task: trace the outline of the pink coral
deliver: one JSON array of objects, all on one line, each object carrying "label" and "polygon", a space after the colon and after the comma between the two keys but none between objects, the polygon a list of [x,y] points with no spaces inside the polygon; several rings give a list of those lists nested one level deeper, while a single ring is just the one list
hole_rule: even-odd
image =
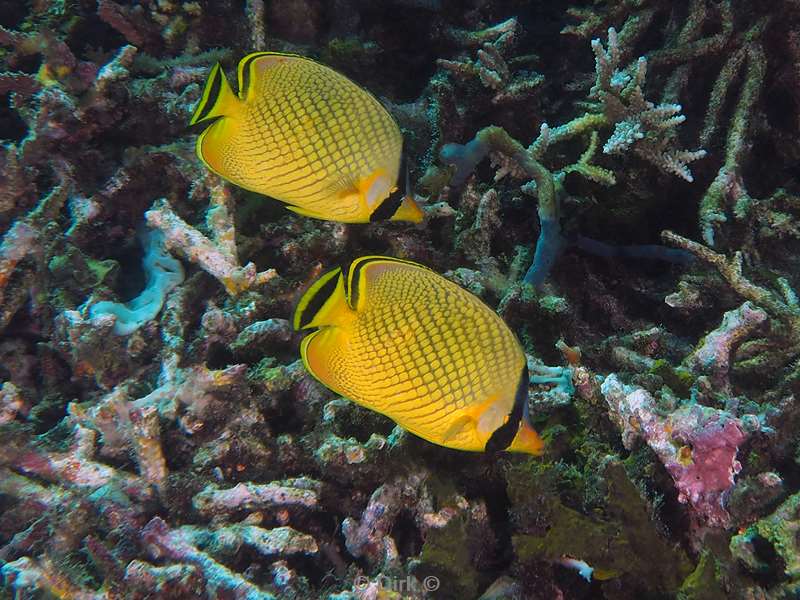
[{"label": "pink coral", "polygon": [[721,410],[690,403],[665,416],[657,412],[655,399],[645,389],[624,385],[614,373],[605,379],[600,389],[610,408],[610,415],[620,427],[625,447],[631,449],[638,438],[643,438],[658,456],[675,482],[679,501],[690,505],[700,525],[706,523],[711,526],[727,526],[731,520],[724,503],[734,484],[735,475],[741,470],[741,464],[736,460],[738,449],[748,436],[740,420]]}]

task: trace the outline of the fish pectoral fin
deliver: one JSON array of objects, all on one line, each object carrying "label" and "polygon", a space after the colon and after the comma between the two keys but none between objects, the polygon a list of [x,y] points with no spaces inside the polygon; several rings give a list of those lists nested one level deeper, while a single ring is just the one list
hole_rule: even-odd
[{"label": "fish pectoral fin", "polygon": [[370,212],[382,201],[389,195],[393,187],[393,183],[384,169],[377,169],[368,176],[359,180],[357,184],[357,191],[364,200],[366,207]]},{"label": "fish pectoral fin", "polygon": [[509,404],[495,395],[491,395],[487,400],[471,409],[476,425],[477,430],[482,439],[488,439],[494,431],[507,422],[510,409],[504,405]]},{"label": "fish pectoral fin", "polygon": [[442,436],[442,442],[445,444],[455,441],[467,428],[474,427],[474,420],[472,416],[467,413],[456,418],[447,429]]}]

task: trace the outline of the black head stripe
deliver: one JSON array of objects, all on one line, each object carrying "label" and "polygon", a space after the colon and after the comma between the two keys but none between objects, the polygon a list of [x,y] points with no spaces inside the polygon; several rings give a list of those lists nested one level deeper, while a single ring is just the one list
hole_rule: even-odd
[{"label": "black head stripe", "polygon": [[506,449],[512,442],[518,431],[523,412],[528,400],[528,395],[529,375],[527,366],[526,364],[522,371],[518,385],[512,410],[509,414],[506,422],[496,430],[492,434],[486,444],[485,449],[486,452],[498,452]]},{"label": "black head stripe", "polygon": [[222,87],[222,79],[223,75],[221,67],[218,67],[215,71],[213,78],[210,84],[210,89],[206,99],[205,105],[203,106],[202,110],[195,120],[196,123],[204,120],[215,105],[218,100]]},{"label": "black head stripe", "polygon": [[301,329],[309,324],[313,320],[317,313],[335,291],[339,280],[339,276],[334,276],[324,283],[311,299],[300,316],[299,327]]}]

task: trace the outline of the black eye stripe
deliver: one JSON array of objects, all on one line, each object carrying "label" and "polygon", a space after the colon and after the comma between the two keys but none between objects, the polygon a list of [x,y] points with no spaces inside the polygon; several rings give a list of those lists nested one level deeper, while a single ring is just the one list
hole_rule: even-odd
[{"label": "black eye stripe", "polygon": [[362,268],[368,264],[380,260],[384,260],[384,257],[377,257],[370,259],[362,260],[358,262],[352,275],[352,278],[348,277],[348,279],[351,283],[351,287],[347,290],[348,294],[347,294],[350,305],[351,308],[355,309],[357,305],[358,299],[359,277],[360,279]]}]

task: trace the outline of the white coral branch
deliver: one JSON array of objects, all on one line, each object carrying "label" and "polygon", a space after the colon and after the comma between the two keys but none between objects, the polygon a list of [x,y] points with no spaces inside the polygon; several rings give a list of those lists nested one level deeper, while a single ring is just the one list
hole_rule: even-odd
[{"label": "white coral branch", "polygon": [[166,199],[158,199],[145,215],[148,225],[163,232],[166,246],[171,250],[176,250],[220,281],[228,293],[234,296],[252,287],[266,283],[278,274],[274,268],[259,273],[252,261],[241,267],[236,256],[233,240],[234,232],[231,215],[223,203],[216,203],[209,213],[208,224],[212,231],[213,240],[208,238],[188,224],[175,213]]}]

